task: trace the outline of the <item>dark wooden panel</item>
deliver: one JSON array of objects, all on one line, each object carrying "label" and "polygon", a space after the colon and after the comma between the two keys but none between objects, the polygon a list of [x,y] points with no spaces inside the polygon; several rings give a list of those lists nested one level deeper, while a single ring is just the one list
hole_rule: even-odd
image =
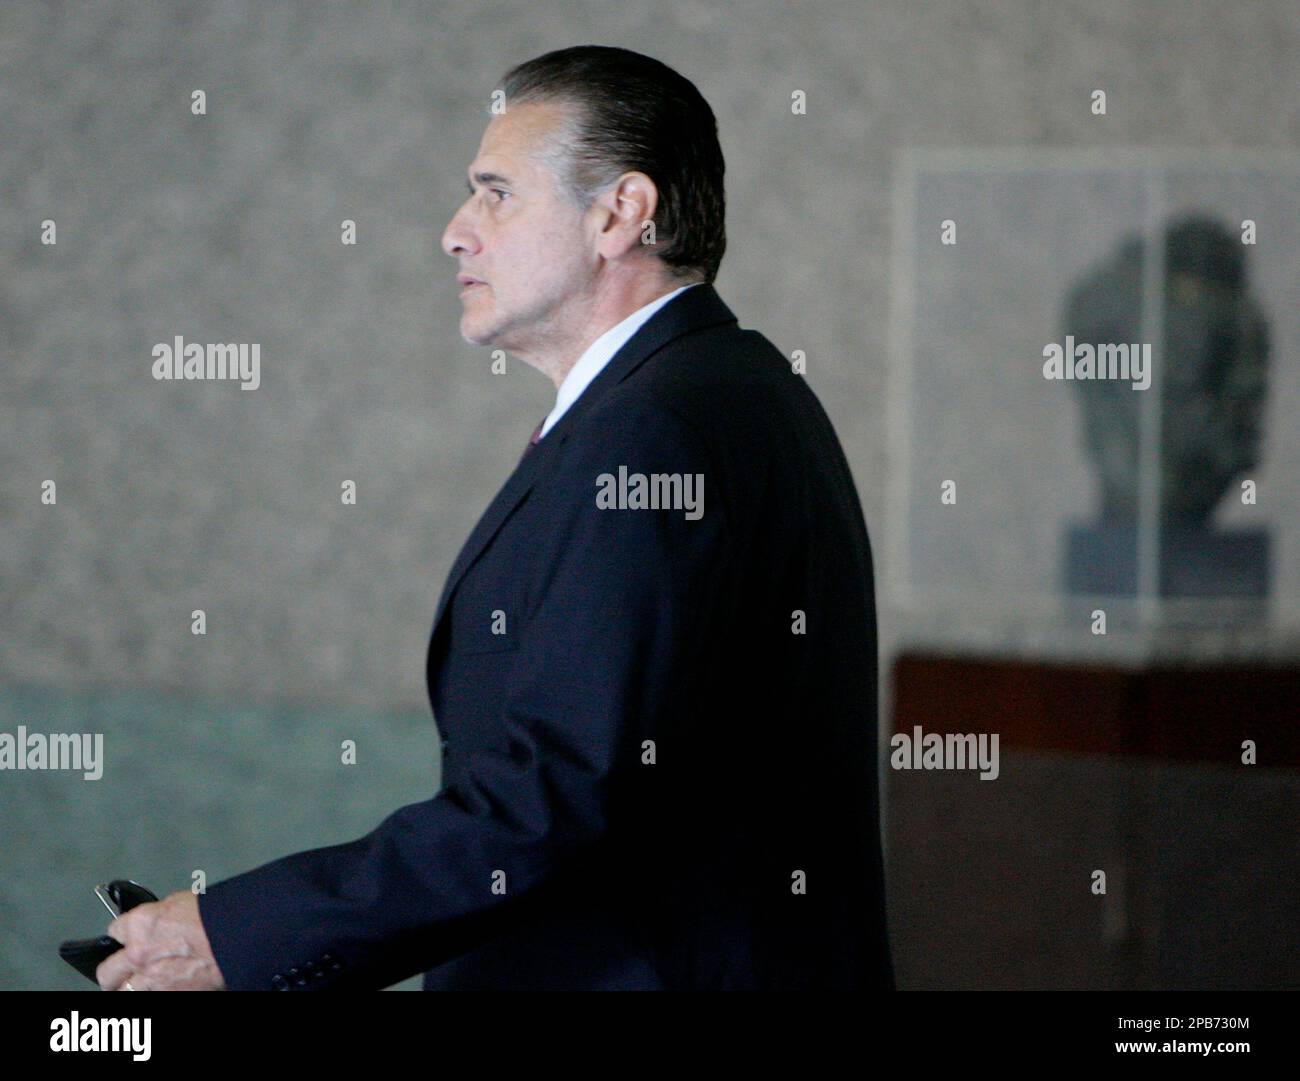
[{"label": "dark wooden panel", "polygon": [[1000,747],[1143,756],[1221,764],[1240,764],[1242,740],[1255,740],[1259,766],[1300,768],[1300,668],[1275,666],[1155,667],[1142,670],[904,654],[893,665],[894,706],[891,731],[910,733],[917,724],[927,733],[998,732]]}]

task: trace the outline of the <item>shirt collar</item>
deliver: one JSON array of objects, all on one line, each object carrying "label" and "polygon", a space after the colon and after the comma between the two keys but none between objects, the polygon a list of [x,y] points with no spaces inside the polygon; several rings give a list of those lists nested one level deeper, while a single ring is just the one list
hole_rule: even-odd
[{"label": "shirt collar", "polygon": [[638,309],[599,337],[589,346],[568,373],[558,388],[555,406],[545,419],[539,439],[545,436],[627,341],[662,307],[679,294],[699,283],[693,282],[665,294]]}]

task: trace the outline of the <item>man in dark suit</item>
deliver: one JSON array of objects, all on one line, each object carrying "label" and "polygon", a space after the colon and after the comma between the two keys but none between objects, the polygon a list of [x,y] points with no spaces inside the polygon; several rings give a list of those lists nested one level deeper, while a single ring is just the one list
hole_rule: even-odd
[{"label": "man in dark suit", "polygon": [[511,352],[553,378],[558,400],[454,562],[439,603],[426,661],[429,696],[443,740],[444,785],[434,798],[398,809],[362,839],[289,856],[210,886],[197,902],[197,930],[182,894],[132,911],[109,926],[142,939],[100,968],[103,985],[169,986],[168,962],[148,946],[148,920],[188,945],[193,963],[169,985],[278,989],[382,988],[423,970],[425,989],[892,989],[878,818],[876,640],[871,549],[849,467],[826,414],[804,379],[760,333],[743,329],[711,284],[725,248],[723,168],[713,115],[693,85],[660,63],[624,50],[584,47],[540,56],[506,75],[506,111],[492,119],[469,172],[470,196],[445,231],[443,248],[461,264],[464,338]]}]

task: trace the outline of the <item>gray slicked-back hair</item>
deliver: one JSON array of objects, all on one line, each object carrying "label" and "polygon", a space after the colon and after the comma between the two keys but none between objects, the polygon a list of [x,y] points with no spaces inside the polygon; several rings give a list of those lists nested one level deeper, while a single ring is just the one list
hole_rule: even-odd
[{"label": "gray slicked-back hair", "polygon": [[587,45],[553,51],[515,66],[501,80],[507,106],[539,101],[576,106],[568,126],[543,155],[558,177],[568,199],[582,211],[589,207],[597,195],[626,171],[642,171],[654,181],[660,198],[654,215],[655,243],[653,250],[677,280],[713,282],[726,248],[724,165],[713,110],[691,82],[658,60],[621,48]]}]

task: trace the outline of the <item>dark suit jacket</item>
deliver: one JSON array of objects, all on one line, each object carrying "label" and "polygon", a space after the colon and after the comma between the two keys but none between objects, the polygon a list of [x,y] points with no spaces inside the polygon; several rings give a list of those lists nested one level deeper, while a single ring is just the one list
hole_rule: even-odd
[{"label": "dark suit jacket", "polygon": [[[443,744],[443,787],[432,799],[401,807],[358,841],[296,853],[208,887],[199,910],[219,965],[231,989],[381,988],[424,970],[425,989],[893,989],[893,972],[887,943],[877,793],[877,647],[870,544],[849,468],[828,418],[806,382],[759,332],[743,330],[711,285],[699,285],[671,300],[640,328],[510,476],[456,558],[440,601],[428,652],[427,685]],[[693,521],[684,509],[598,508],[600,475],[703,475],[703,514]]]}]

